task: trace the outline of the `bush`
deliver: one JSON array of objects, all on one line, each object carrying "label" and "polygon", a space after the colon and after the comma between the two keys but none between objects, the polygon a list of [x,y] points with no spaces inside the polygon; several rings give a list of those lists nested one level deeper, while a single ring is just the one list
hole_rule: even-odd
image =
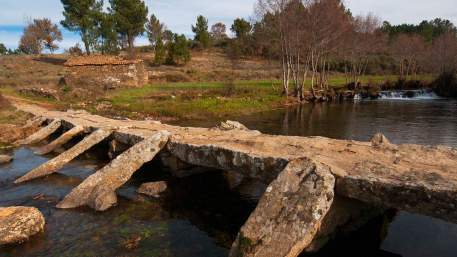
[{"label": "bush", "polygon": [[167,82],[173,83],[178,82],[190,82],[191,80],[191,78],[184,73],[178,71],[174,72],[170,71],[165,74],[165,78]]},{"label": "bush", "polygon": [[73,56],[82,56],[83,54],[83,50],[81,48],[79,43],[78,42],[75,46],[71,47],[68,49],[68,53]]},{"label": "bush", "polygon": [[[411,90],[427,88],[430,85],[428,85],[422,81],[418,80],[412,80],[400,79],[398,80],[397,80],[391,89],[398,90]],[[389,88],[385,88],[385,86],[383,87],[385,90],[389,90]]]},{"label": "bush", "polygon": [[173,41],[168,43],[168,55],[166,60],[166,64],[173,65],[183,65],[190,61],[191,57],[189,49],[189,44],[185,36],[183,35],[179,35],[175,34],[173,38]]},{"label": "bush", "polygon": [[444,72],[432,83],[434,90],[439,96],[446,97],[457,97],[457,77],[455,72]]}]

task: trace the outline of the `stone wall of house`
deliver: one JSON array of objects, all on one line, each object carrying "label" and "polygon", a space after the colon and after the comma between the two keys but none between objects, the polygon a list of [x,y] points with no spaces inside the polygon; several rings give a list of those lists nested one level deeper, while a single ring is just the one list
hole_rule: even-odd
[{"label": "stone wall of house", "polygon": [[110,64],[106,65],[95,65],[73,66],[66,67],[67,71],[67,74],[64,78],[64,84],[73,88],[81,88],[98,91],[99,90],[106,90],[127,87],[140,87],[148,83],[148,73],[144,66],[144,62],[138,62],[138,63],[115,65]]}]

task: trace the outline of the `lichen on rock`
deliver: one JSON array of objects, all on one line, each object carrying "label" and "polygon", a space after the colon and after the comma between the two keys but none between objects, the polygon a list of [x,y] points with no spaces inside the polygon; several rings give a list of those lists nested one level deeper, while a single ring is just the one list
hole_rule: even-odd
[{"label": "lichen on rock", "polygon": [[35,208],[31,207],[7,207],[5,208],[0,208],[0,245],[19,243],[21,243],[27,240],[32,236],[44,230],[45,223],[45,219],[39,210]]}]

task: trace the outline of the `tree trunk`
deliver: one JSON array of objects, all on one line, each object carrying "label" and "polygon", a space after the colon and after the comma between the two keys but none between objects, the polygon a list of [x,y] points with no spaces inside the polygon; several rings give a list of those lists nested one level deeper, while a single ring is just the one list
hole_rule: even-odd
[{"label": "tree trunk", "polygon": [[136,58],[134,46],[134,37],[130,35],[127,36],[128,44],[128,50],[130,59],[134,59]]},{"label": "tree trunk", "polygon": [[92,54],[91,53],[89,40],[87,34],[87,33],[83,32],[82,36],[82,40],[84,44],[86,53],[88,55]]}]

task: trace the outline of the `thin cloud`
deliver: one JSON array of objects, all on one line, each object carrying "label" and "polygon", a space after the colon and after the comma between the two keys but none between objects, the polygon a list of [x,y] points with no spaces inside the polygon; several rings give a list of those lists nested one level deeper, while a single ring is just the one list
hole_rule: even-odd
[{"label": "thin cloud", "polygon": [[[235,18],[239,17],[248,18],[253,14],[253,8],[257,0],[235,0],[225,1],[203,0],[194,1],[184,0],[146,0],[150,13],[156,14],[162,22],[166,24],[168,28],[175,32],[191,36],[191,25],[195,23],[197,15],[203,15],[209,19],[209,23],[224,22],[229,27]],[[457,24],[457,10],[455,0],[417,0],[413,1],[409,0],[345,0],[345,3],[355,15],[372,13],[394,24],[405,23],[417,23],[425,19],[429,20],[438,17],[448,19]],[[0,0],[0,42],[4,42],[8,47],[15,48],[22,32],[22,28],[26,23],[27,19],[47,17],[57,24],[62,18],[62,6],[60,0]],[[68,32],[64,32],[64,40],[60,45],[67,47],[73,45],[79,41],[78,35]],[[144,37],[137,40],[140,45],[147,43]],[[17,29],[10,30],[11,26]]]}]

